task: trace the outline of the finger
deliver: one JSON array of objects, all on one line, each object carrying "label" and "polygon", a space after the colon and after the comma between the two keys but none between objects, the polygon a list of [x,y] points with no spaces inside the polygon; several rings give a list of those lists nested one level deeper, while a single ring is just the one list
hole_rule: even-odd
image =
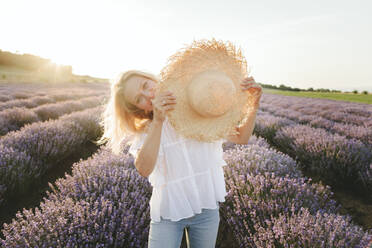
[{"label": "finger", "polygon": [[249,82],[244,82],[240,84],[243,86],[251,86],[255,85],[255,83]]},{"label": "finger", "polygon": [[177,98],[174,96],[165,96],[164,95],[163,100],[173,100]]},{"label": "finger", "polygon": [[263,88],[258,85],[243,85],[243,87],[250,88],[258,89],[262,89]]},{"label": "finger", "polygon": [[170,105],[166,106],[162,109],[164,109],[164,111],[174,110],[174,106],[173,105]]},{"label": "finger", "polygon": [[244,85],[244,84],[240,86],[243,88],[253,88],[257,90],[262,89],[262,87],[258,85]]},{"label": "finger", "polygon": [[241,87],[248,88],[258,88],[258,86],[253,84],[241,84]]},{"label": "finger", "polygon": [[159,99],[160,101],[164,101],[175,100],[176,99],[175,96],[167,95],[165,96],[164,96]]},{"label": "finger", "polygon": [[254,81],[254,78],[252,77],[247,77],[242,80],[244,81]]},{"label": "finger", "polygon": [[242,83],[248,84],[246,83],[251,84],[259,84],[257,82],[253,80],[248,80],[250,81],[243,81]]},{"label": "finger", "polygon": [[169,99],[163,99],[165,98],[161,99],[160,99],[158,103],[161,107],[168,105],[170,101]]},{"label": "finger", "polygon": [[242,87],[243,92],[244,91],[255,92],[261,92],[262,91],[261,88],[253,87]]},{"label": "finger", "polygon": [[164,101],[164,102],[163,106],[170,105],[170,104],[174,104],[177,102],[174,100],[168,100]]},{"label": "finger", "polygon": [[245,84],[257,84],[254,80],[251,80],[247,81],[243,81],[240,83]]},{"label": "finger", "polygon": [[174,109],[175,107],[176,106],[172,104],[170,105],[164,106],[165,109],[169,110],[170,109]]}]

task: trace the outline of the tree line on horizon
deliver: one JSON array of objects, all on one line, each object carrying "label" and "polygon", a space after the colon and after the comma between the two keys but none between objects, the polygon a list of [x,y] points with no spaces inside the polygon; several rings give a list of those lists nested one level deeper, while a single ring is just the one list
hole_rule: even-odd
[{"label": "tree line on horizon", "polygon": [[[296,88],[298,87],[293,88],[289,86],[283,85],[285,84],[280,84],[279,86],[268,84],[259,83],[264,88],[280,90],[287,91],[293,91],[297,92],[301,91],[314,92],[336,93],[342,93],[342,91],[340,90],[333,90],[326,88],[321,88],[315,89],[312,87],[311,87],[307,89]],[[368,91],[363,91],[360,93],[364,94],[368,94]],[[357,94],[358,92],[357,90],[353,90],[352,93]],[[343,92],[346,93],[348,92]]]},{"label": "tree line on horizon", "polygon": [[72,66],[68,65],[58,65],[54,63],[49,59],[42,58],[34,55],[25,53],[26,54],[17,54],[10,52],[0,50],[0,65],[18,68],[21,69],[32,72],[39,72],[43,73],[54,72],[58,71],[59,74],[64,75],[72,75]]},{"label": "tree line on horizon", "polygon": [[24,71],[27,75],[26,77],[28,81],[34,79],[34,81],[57,82],[106,82],[107,80],[102,78],[98,78],[87,75],[77,75],[72,73],[72,65],[59,65],[53,62],[49,59],[46,59],[35,55],[24,53],[25,54],[20,54],[4,51],[0,49],[0,65],[5,67],[5,71],[0,71],[1,75],[1,79],[6,80],[12,80],[18,81],[25,77],[20,75],[15,77],[8,73],[6,67],[14,68],[22,70],[20,74]]}]

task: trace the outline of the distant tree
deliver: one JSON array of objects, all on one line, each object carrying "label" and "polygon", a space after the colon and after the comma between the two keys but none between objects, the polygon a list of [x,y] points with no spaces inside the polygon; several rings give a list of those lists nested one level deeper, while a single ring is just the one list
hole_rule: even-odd
[{"label": "distant tree", "polygon": [[274,85],[268,84],[264,84],[260,83],[260,85],[264,88],[273,89],[277,89],[278,87]]},{"label": "distant tree", "polygon": [[355,94],[358,94],[358,91],[356,90],[351,91]]},{"label": "distant tree", "polygon": [[286,90],[290,91],[293,89],[289,86],[287,86],[283,84],[280,84],[279,87],[280,90]]},{"label": "distant tree", "polygon": [[366,95],[368,94],[368,91],[364,90],[362,93]]},{"label": "distant tree", "polygon": [[315,88],[311,87],[307,89],[302,89],[297,87],[293,88],[289,86],[283,85],[285,84],[281,84],[278,86],[269,84],[265,84],[261,83],[260,84],[263,88],[274,89],[289,91],[294,91],[298,92],[298,91],[321,92],[342,92],[339,90],[332,90],[323,88],[317,89],[313,89]]},{"label": "distant tree", "polygon": [[[17,54],[0,50],[0,65],[10,66],[19,68],[24,69],[30,71],[47,71],[53,69],[54,72],[56,70],[51,67],[53,67],[57,66],[48,59],[46,59],[30,54]],[[61,71],[61,74],[67,75],[71,75],[72,73],[72,67],[70,66],[59,66],[59,70]]]},{"label": "distant tree", "polygon": [[315,91],[322,92],[330,92],[330,90],[329,89],[321,88],[319,89],[318,89]]}]

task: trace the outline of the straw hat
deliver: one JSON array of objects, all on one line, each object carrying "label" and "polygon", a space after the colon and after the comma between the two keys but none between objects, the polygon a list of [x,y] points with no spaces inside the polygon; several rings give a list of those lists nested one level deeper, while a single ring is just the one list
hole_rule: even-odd
[{"label": "straw hat", "polygon": [[173,111],[167,111],[167,116],[169,121],[176,131],[184,137],[206,142],[212,142],[222,138],[225,138],[227,134],[236,134],[236,127],[244,122],[244,118],[252,107],[253,103],[249,100],[249,93],[241,90],[240,84],[247,75],[247,63],[240,50],[236,50],[234,45],[230,42],[217,41],[214,39],[206,40],[194,41],[191,45],[180,50],[173,55],[168,60],[168,64],[160,71],[161,81],[158,88],[159,92],[166,91],[170,91],[176,96],[176,103]]}]

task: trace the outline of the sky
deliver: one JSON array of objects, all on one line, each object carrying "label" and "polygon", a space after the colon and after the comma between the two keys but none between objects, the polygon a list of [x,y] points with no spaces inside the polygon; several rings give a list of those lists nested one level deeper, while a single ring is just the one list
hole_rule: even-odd
[{"label": "sky", "polygon": [[372,1],[366,0],[256,0],[159,0],[107,0],[103,1],[91,0],[65,0],[61,1],[49,0],[0,0],[0,50],[21,53],[29,53],[49,59],[56,63],[73,66],[73,73],[105,78],[115,78],[121,71],[136,69],[158,74],[167,62],[167,58],[180,49],[199,39],[214,39],[232,42],[241,49],[256,82],[275,85],[284,85],[306,89],[310,87],[343,90],[365,90],[372,91],[372,14]]}]

